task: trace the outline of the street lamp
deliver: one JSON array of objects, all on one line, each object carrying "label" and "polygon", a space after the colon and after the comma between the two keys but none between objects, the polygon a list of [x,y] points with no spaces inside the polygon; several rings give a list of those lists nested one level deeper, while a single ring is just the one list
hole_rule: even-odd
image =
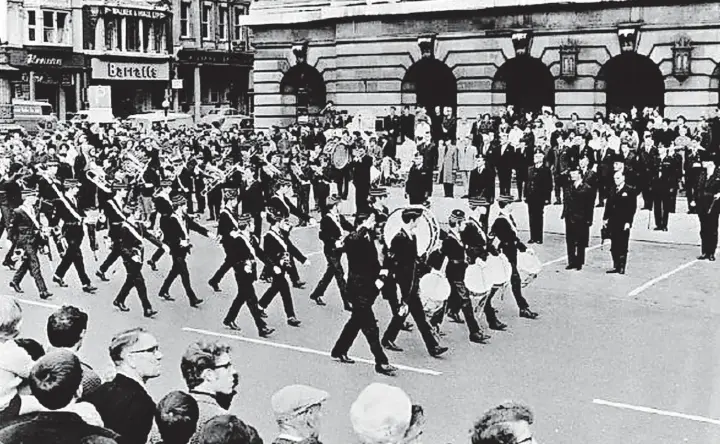
[{"label": "street lamp", "polygon": [[170,106],[170,102],[166,99],[162,102],[162,108],[164,109],[165,123],[166,124],[167,124],[168,118],[168,111]]}]

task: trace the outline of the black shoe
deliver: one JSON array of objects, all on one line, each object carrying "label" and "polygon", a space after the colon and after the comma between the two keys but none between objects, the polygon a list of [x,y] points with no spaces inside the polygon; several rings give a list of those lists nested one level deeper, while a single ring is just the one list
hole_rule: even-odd
[{"label": "black shoe", "polygon": [[158,312],[152,309],[148,309],[144,310],[144,317],[148,318],[152,318],[158,314]]},{"label": "black shoe", "polygon": [[534,244],[536,241],[533,239],[531,239],[527,241],[527,244]]},{"label": "black shoe", "polygon": [[9,284],[10,287],[16,292],[21,294],[25,292],[20,288],[19,284],[17,284],[11,281]]},{"label": "black shoe", "polygon": [[215,292],[221,292],[221,290],[218,285],[219,284],[211,281],[209,281],[208,284]]},{"label": "black shoe", "polygon": [[464,320],[462,318],[459,313],[455,313],[451,312],[452,313],[448,313],[448,317],[450,320],[452,322],[460,324],[464,324]]},{"label": "black shoe", "polygon": [[702,255],[697,257],[697,260],[709,260],[710,256],[711,255],[703,254]]},{"label": "black shoe", "polygon": [[615,274],[619,273],[619,269],[615,268],[614,268],[606,271],[606,274]]},{"label": "black shoe", "polygon": [[114,302],[113,300],[113,305],[123,312],[128,312],[131,310],[127,307],[126,307],[124,303],[116,300]]},{"label": "black shoe", "polygon": [[326,306],[326,304],[324,300],[323,301],[322,296],[312,297],[311,295],[310,299],[314,301],[318,306]]},{"label": "black shoe", "polygon": [[564,268],[567,270],[571,270],[576,268],[575,265],[569,264]]},{"label": "black shoe", "polygon": [[1,264],[11,270],[15,271],[15,265],[13,262],[9,261],[5,261]]},{"label": "black shoe", "polygon": [[625,267],[623,266],[618,269],[618,274],[624,275],[625,273]]},{"label": "black shoe", "polygon": [[482,344],[486,344],[490,338],[491,337],[483,334],[484,333],[477,332],[475,333],[470,334],[469,338],[470,342]]},{"label": "black shoe", "polygon": [[655,231],[663,231],[663,228],[661,227],[656,227],[652,230]]},{"label": "black shoe", "polygon": [[105,273],[99,270],[96,272],[96,276],[102,281],[105,282],[109,282],[109,280],[105,275]]},{"label": "black shoe", "polygon": [[397,371],[397,368],[389,364],[379,364],[381,365],[376,365],[375,368],[376,372],[387,376],[395,376]]},{"label": "black shoe", "polygon": [[604,202],[600,202],[595,206],[598,207],[604,207]]},{"label": "black shoe", "polygon": [[226,321],[222,324],[226,327],[232,330],[239,331],[241,331],[241,328],[237,325],[235,321]]},{"label": "black shoe", "polygon": [[68,286],[64,281],[63,279],[57,276],[53,276],[53,282],[57,284],[61,287],[64,288],[68,287]]},{"label": "black shoe", "polygon": [[176,300],[167,293],[161,293],[160,292],[159,297],[167,301],[173,301]]},{"label": "black shoe", "polygon": [[575,267],[576,272],[577,271],[581,271],[583,267],[583,265],[579,265]]},{"label": "black shoe", "polygon": [[53,294],[46,290],[46,291],[40,293],[40,298],[44,300],[49,299]]},{"label": "black shoe", "polygon": [[714,255],[710,255],[708,259],[710,260],[708,261],[715,261],[716,259]]},{"label": "black shoe", "polygon": [[507,329],[507,325],[498,320],[497,320],[493,322],[489,322],[489,328],[493,330],[500,331],[504,331]]},{"label": "black shoe", "polygon": [[301,321],[299,320],[295,317],[291,317],[287,319],[287,324],[293,327],[297,327],[301,325]]},{"label": "black shoe", "polygon": [[97,288],[90,284],[86,284],[88,285],[83,286],[82,290],[87,293],[91,293],[91,294],[98,290],[97,289]]},{"label": "black shoe", "polygon": [[204,302],[204,300],[199,298],[190,302],[190,304],[192,308],[196,308]]},{"label": "black shoe", "polygon": [[535,244],[542,245],[543,243],[543,241],[542,240],[538,240],[534,242],[537,243]]},{"label": "black shoe", "polygon": [[151,260],[148,260],[147,263],[150,267],[152,271],[157,271],[157,267],[155,262]]},{"label": "black shoe", "polygon": [[293,287],[299,289],[304,289],[306,284],[304,284],[306,283],[301,281],[297,281],[293,283]]},{"label": "black shoe", "polygon": [[276,329],[265,327],[259,331],[259,336],[263,338],[266,338],[270,336],[275,330]]},{"label": "black shoe", "polygon": [[528,308],[527,308],[520,310],[520,317],[530,319],[536,319],[540,316],[539,315]]},{"label": "black shoe", "polygon": [[435,346],[433,349],[429,351],[429,354],[433,357],[439,357],[445,353],[449,350],[448,347]]},{"label": "black shoe", "polygon": [[381,345],[386,349],[391,351],[398,352],[403,352],[403,349],[398,346],[393,342],[389,341],[382,341]]},{"label": "black shoe", "polygon": [[342,363],[347,364],[354,364],[355,362],[356,361],[350,358],[346,355],[331,355],[332,358],[337,360]]}]

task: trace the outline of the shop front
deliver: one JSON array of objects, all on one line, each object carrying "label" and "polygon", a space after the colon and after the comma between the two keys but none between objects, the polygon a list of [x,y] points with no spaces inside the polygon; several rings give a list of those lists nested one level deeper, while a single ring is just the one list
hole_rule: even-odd
[{"label": "shop front", "polygon": [[81,108],[82,74],[85,68],[85,60],[84,55],[70,51],[64,52],[56,49],[52,51],[46,50],[14,49],[9,52],[10,65],[18,69],[11,81],[11,96],[13,100],[45,101],[51,104],[59,120],[65,120],[67,116]]},{"label": "shop front", "polygon": [[192,113],[196,119],[207,113],[211,109],[221,107],[229,107],[237,109],[241,114],[248,114],[250,110],[251,95],[250,90],[250,74],[253,64],[253,54],[248,52],[230,52],[184,49],[178,53],[178,76],[183,82],[183,87],[178,94],[181,111]]},{"label": "shop front", "polygon": [[112,107],[114,116],[123,118],[133,114],[162,109],[162,104],[165,99],[170,77],[169,63],[167,59],[156,59],[144,60],[127,57],[121,58],[92,58],[90,63],[91,69],[91,85],[107,85],[111,86]]}]

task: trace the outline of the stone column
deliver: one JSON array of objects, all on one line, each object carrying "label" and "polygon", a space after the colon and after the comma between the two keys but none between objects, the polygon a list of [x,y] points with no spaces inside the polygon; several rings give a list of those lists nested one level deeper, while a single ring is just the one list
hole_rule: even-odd
[{"label": "stone column", "polygon": [[78,73],[73,74],[74,79],[75,91],[75,98],[76,110],[78,111],[83,109],[82,96],[82,89],[84,86],[82,80],[82,73],[78,72]]},{"label": "stone column", "polygon": [[59,92],[58,97],[58,104],[57,115],[59,121],[66,121],[67,106],[66,101],[66,93],[65,89],[61,83],[58,87]]},{"label": "stone column", "polygon": [[29,100],[34,101],[36,96],[35,95],[35,81],[34,72],[30,70],[29,75],[29,80],[28,78],[29,84]]},{"label": "stone column", "polygon": [[201,115],[201,106],[202,102],[201,89],[201,75],[200,73],[201,65],[199,64],[195,66],[194,73],[193,85],[194,99],[194,112],[195,122],[199,122]]}]

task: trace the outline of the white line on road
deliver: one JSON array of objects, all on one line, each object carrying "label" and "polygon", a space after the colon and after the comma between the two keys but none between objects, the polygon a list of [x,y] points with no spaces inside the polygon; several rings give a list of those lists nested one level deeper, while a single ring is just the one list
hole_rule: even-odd
[{"label": "white line on road", "polygon": [[38,301],[23,299],[12,296],[17,301],[24,304],[38,306],[53,309],[58,309],[62,307],[59,305]]},{"label": "white line on road", "polygon": [[632,297],[636,296],[642,292],[646,290],[657,283],[664,280],[677,273],[691,266],[700,261],[696,260],[693,260],[655,278],[648,281],[639,287],[631,291],[628,296]]},{"label": "white line on road", "polygon": [[662,410],[647,407],[637,406],[621,403],[612,402],[599,399],[595,399],[591,402],[595,404],[608,406],[627,410],[631,410],[640,412],[684,419],[693,421],[706,423],[716,425],[720,425],[720,420],[718,420],[700,416]]},{"label": "white line on road", "polygon": [[[560,257],[542,264],[543,267],[556,263],[564,261],[567,259],[567,255],[565,255]],[[594,250],[599,248],[602,247],[602,243],[594,246],[586,248],[586,252]]]},{"label": "white line on road", "polygon": [[[277,348],[290,350],[327,357],[331,357],[329,352],[321,351],[303,347],[250,338],[229,334],[225,334],[206,330],[184,327],[184,331],[236,340],[259,345],[263,345]],[[401,370],[434,376],[439,376],[443,373],[437,371],[407,366],[404,365],[392,364],[396,367]],[[363,358],[351,357],[358,362],[374,365],[375,361]]]}]

